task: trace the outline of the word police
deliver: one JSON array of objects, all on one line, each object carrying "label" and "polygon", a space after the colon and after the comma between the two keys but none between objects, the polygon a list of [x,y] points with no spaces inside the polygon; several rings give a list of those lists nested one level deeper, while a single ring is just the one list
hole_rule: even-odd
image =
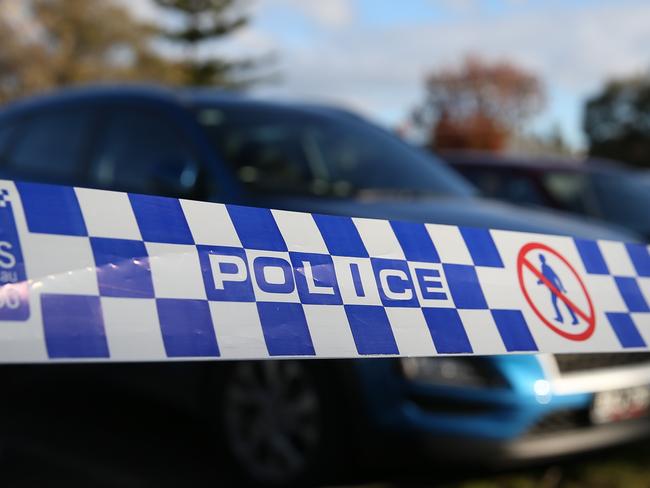
[{"label": "word police", "polygon": [[288,253],[244,250],[236,248],[198,246],[208,299],[220,301],[299,301],[305,304],[358,304],[408,307],[427,306],[453,306],[442,266],[436,263],[418,263],[379,258],[358,258],[294,252]]}]

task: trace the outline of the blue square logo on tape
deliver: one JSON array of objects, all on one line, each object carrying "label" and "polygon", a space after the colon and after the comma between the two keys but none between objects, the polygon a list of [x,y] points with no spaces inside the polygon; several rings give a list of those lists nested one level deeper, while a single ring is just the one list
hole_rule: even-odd
[{"label": "blue square logo on tape", "polygon": [[24,261],[9,192],[7,189],[0,189],[0,321],[26,321],[29,317],[29,291]]}]

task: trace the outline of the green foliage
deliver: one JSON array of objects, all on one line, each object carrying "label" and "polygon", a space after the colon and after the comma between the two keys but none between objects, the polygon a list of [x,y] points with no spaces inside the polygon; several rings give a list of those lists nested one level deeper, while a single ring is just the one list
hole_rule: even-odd
[{"label": "green foliage", "polygon": [[205,46],[209,43],[224,38],[247,24],[248,18],[239,11],[240,0],[155,0],[156,4],[181,19],[180,27],[166,29],[162,35],[170,42],[180,47],[187,55],[183,62],[184,70],[184,84],[199,86],[220,86],[231,87],[245,84],[243,74],[255,65],[251,60],[231,61],[212,56],[200,51],[201,47]]},{"label": "green foliage", "polygon": [[587,454],[579,458],[556,462],[552,464],[535,468],[523,469],[479,477],[450,485],[441,485],[447,488],[526,488],[647,488],[650,484],[650,446],[647,441],[614,450]]},{"label": "green foliage", "polygon": [[[0,11],[0,103],[42,91],[72,85],[99,82],[151,82],[174,85],[238,86],[244,83],[240,75],[254,66],[250,60],[228,60],[213,56],[199,55],[199,48],[212,41],[219,40],[246,24],[247,18],[236,11],[238,0],[155,0],[159,6],[177,21],[175,29],[165,29],[134,17],[124,3],[113,0],[1,0],[3,7]],[[181,47],[182,59],[162,54],[158,41],[163,39]]]},{"label": "green foliage", "polygon": [[640,167],[650,167],[650,76],[645,76],[611,81],[605,86],[602,91],[586,102],[584,117],[584,128],[589,144],[589,153],[594,156],[616,159]]},{"label": "green foliage", "polygon": [[48,82],[46,74],[42,68],[47,61],[47,56],[45,51],[35,44],[21,42],[14,31],[5,19],[0,18],[0,103],[38,91],[44,87]]},{"label": "green foliage", "polygon": [[153,49],[152,42],[158,35],[158,28],[135,19],[127,9],[115,2],[103,0],[26,0],[17,11],[23,17],[9,16],[6,11],[0,11],[0,100],[8,100],[48,89],[91,82],[145,82],[180,83],[182,76],[182,67],[177,63],[164,58]]}]

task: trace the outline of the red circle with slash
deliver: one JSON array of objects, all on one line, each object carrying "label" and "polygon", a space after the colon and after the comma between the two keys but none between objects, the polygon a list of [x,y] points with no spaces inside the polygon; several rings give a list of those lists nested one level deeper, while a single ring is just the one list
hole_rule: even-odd
[{"label": "red circle with slash", "polygon": [[[568,260],[558,252],[545,244],[532,242],[523,246],[519,252],[517,259],[517,268],[519,283],[522,291],[528,303],[536,314],[542,321],[545,325],[558,334],[568,339],[576,341],[583,341],[591,337],[595,329],[595,313],[593,303],[584,283],[574,267],[570,264]],[[551,292],[555,295],[568,307],[577,315],[587,323],[588,327],[583,331],[579,333],[573,334],[558,327],[544,316],[532,299],[526,288],[524,281],[524,269],[528,269],[532,273],[548,287]],[[536,250],[540,250],[551,254],[557,258],[569,269],[576,279],[580,286],[586,298],[589,310],[585,312],[572,301],[546,278],[540,271],[536,269],[527,257],[529,253]]]}]

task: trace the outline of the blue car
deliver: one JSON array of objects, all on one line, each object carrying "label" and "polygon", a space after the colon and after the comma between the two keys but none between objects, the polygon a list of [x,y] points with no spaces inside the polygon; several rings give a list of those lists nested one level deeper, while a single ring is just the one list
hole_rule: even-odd
[{"label": "blue car", "polygon": [[478,151],[451,151],[442,154],[443,159],[479,188],[485,196],[506,201],[516,205],[551,209],[558,211],[575,213],[590,219],[597,219],[626,227],[643,236],[646,241],[650,241],[650,214],[647,210],[650,206],[650,174],[628,168],[614,161],[595,159],[580,160],[565,158],[536,158],[517,156],[504,157]]},{"label": "blue car", "polygon": [[[587,355],[374,359],[358,360],[238,362],[85,366],[68,367],[86,375],[93,367],[114,379],[122,371],[122,386],[131,386],[139,392],[153,392],[194,411],[216,435],[224,454],[215,463],[261,485],[299,484],[332,476],[343,467],[369,461],[378,466],[386,460],[423,458],[492,464],[541,459],[605,446],[647,435],[650,426],[643,417],[647,408],[650,360],[647,354]],[[318,105],[273,103],[215,91],[107,86],[65,91],[16,103],[0,111],[0,177],[302,211],[572,235],[587,238],[635,239],[622,231],[478,198],[472,186],[435,158],[410,146],[388,132],[347,111]]]}]

